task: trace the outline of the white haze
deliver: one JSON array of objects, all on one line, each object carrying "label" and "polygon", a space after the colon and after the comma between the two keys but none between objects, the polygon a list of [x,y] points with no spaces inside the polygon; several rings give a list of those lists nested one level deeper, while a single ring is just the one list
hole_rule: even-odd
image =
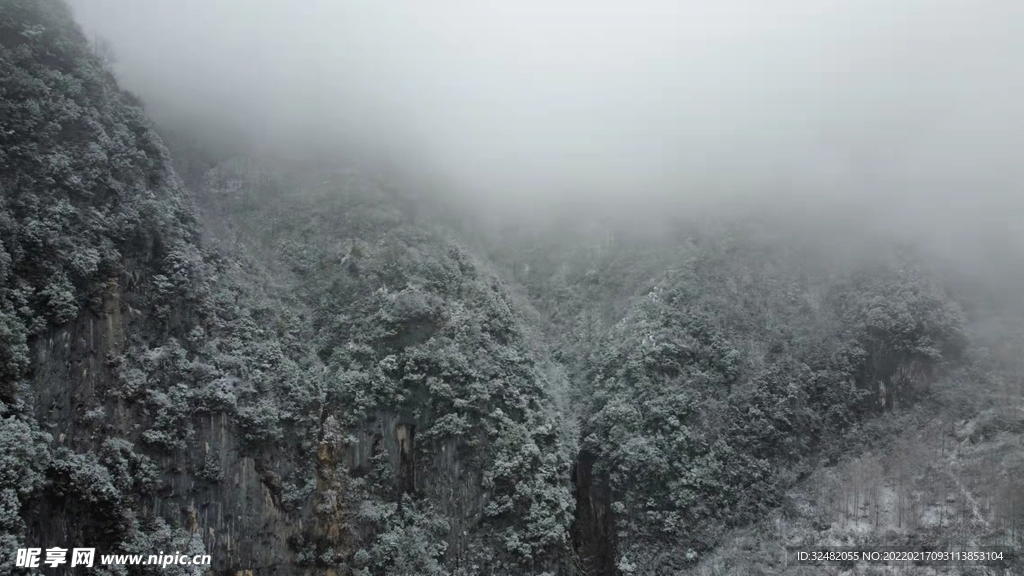
[{"label": "white haze", "polygon": [[502,211],[535,210],[583,200],[609,206],[688,207],[700,204],[788,198],[854,202],[864,210],[893,216],[899,225],[950,229],[952,235],[1017,230],[1022,220],[1024,125],[1024,4],[1018,0],[676,0],[390,0],[71,0],[86,31],[109,39],[118,55],[117,70],[125,85],[141,95],[156,118],[190,118],[240,129],[263,151],[346,155],[354,146],[367,156],[442,176]]}]

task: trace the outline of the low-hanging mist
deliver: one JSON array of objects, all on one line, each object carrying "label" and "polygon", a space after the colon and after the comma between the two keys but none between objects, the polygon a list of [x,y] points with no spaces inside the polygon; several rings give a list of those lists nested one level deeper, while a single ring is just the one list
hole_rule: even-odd
[{"label": "low-hanging mist", "polygon": [[359,156],[409,171],[439,173],[485,206],[529,210],[598,199],[620,207],[640,197],[697,200],[717,197],[735,201],[787,192],[820,197],[859,198],[897,208],[909,203],[916,219],[944,216],[981,203],[986,219],[1020,208],[1018,157],[1024,143],[1024,116],[1018,104],[1023,82],[1024,7],[1010,0],[786,1],[769,3],[740,0],[714,3],[645,1],[400,2],[380,3],[352,0],[292,2],[75,0],[72,4],[87,32],[107,38],[117,55],[116,69],[126,85],[141,95],[156,118],[200,118],[241,131],[260,151],[317,156]]},{"label": "low-hanging mist", "polygon": [[[808,573],[788,560],[785,547],[842,543],[930,550],[1024,546],[1024,318],[1018,109],[1021,8],[1006,3],[922,2],[635,3],[323,2],[0,0],[0,575],[23,573],[34,549],[95,547],[101,563],[175,549],[209,557],[215,574],[370,576],[639,576]],[[198,566],[173,565],[164,575],[198,576]],[[1022,573],[1024,559],[1008,553],[1006,573]],[[929,574],[974,573],[952,565],[928,567]],[[136,573],[126,565],[94,567],[101,574]]]}]

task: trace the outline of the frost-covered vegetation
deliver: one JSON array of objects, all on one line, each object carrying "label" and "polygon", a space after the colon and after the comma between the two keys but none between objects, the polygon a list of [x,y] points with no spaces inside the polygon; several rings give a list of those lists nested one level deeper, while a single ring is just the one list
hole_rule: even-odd
[{"label": "frost-covered vegetation", "polygon": [[[618,570],[640,574],[676,573],[715,546],[730,528],[751,523],[778,506],[785,491],[820,465],[832,462],[863,441],[862,425],[883,412],[922,397],[935,377],[963,361],[966,319],[960,306],[920,264],[923,259],[903,250],[831,262],[826,253],[775,239],[756,221],[712,231],[700,226],[680,224],[676,237],[650,241],[580,236],[575,255],[537,253],[533,258],[514,248],[510,257],[537,303],[547,314],[554,351],[566,363],[581,407],[581,449],[594,463],[588,485],[592,498],[614,518],[615,532],[595,542],[580,536],[593,557],[611,545],[617,548]],[[646,242],[647,251],[637,254],[636,242]],[[632,294],[632,304],[622,304],[622,293]]]},{"label": "frost-covered vegetation", "polygon": [[[174,174],[167,168],[168,155],[135,98],[121,90],[92,53],[63,3],[11,0],[0,5],[0,259],[0,410],[4,463],[0,489],[3,499],[1,570],[10,571],[14,550],[25,543],[26,519],[34,502],[64,501],[68,516],[81,515],[75,532],[86,532],[102,545],[128,547],[153,538],[171,539],[172,532],[156,518],[136,518],[132,511],[156,481],[153,464],[127,440],[101,436],[74,451],[62,445],[66,436],[43,432],[56,423],[36,419],[47,407],[35,406],[35,393],[44,385],[32,346],[85,317],[98,315],[129,276],[146,278],[165,270],[167,258],[179,247],[195,245],[195,221]],[[50,382],[65,388],[74,382]]]},{"label": "frost-covered vegetation", "polygon": [[[166,530],[196,530],[194,512],[165,518],[141,509],[147,498],[166,498],[177,474],[192,475],[200,487],[238,480],[210,451],[211,433],[202,427],[212,418],[226,415],[243,457],[251,458],[276,507],[313,527],[292,538],[289,562],[381,574],[508,569],[541,572],[567,558],[573,505],[567,481],[572,454],[546,373],[528,342],[528,331],[501,281],[449,238],[411,227],[379,189],[365,183],[297,181],[305,200],[285,205],[261,179],[263,198],[223,197],[214,172],[203,200],[224,210],[220,216],[275,233],[269,255],[227,248],[218,252],[200,241],[200,228],[182,185],[169,166],[169,157],[134,97],[120,90],[58,1],[4,2],[2,20],[3,191],[2,240],[3,405],[6,469],[3,478],[5,540],[25,544],[24,515],[38,523],[26,533],[35,543],[51,534],[42,514],[59,513],[80,543],[129,553]],[[102,370],[73,401],[72,421],[56,421],[37,402],[76,382],[56,381],[38,359],[49,341],[74,338],[92,318],[107,327],[101,342],[48,361],[81,365],[75,354],[99,354]],[[365,421],[390,413],[416,427],[414,491],[398,490],[398,473],[375,442],[367,465],[348,456]],[[455,533],[437,508],[462,509],[468,517]],[[450,464],[435,457],[447,450],[459,470],[447,476],[433,468]],[[266,242],[269,238],[241,235],[245,242]],[[252,193],[247,173],[234,173]]]},{"label": "frost-covered vegetation", "polygon": [[[107,554],[206,549],[218,570],[325,571],[340,575],[671,574],[698,565],[734,529],[755,524],[786,503],[786,492],[853,452],[881,441],[877,423],[929,396],[933,382],[954,371],[973,378],[988,367],[968,330],[969,318],[925,257],[892,246],[842,258],[750,223],[714,228],[678,223],[662,235],[570,234],[566,228],[519,237],[457,229],[417,214],[407,198],[360,174],[268,159],[225,158],[181,143],[167,150],[135,97],[119,88],[102,56],[93,52],[60,0],[0,0],[0,573],[12,572],[12,552],[21,546],[95,546]],[[170,167],[173,154],[184,172],[187,187]]]},{"label": "frost-covered vegetation", "polygon": [[[288,266],[283,274],[311,313],[309,320],[316,333],[310,343],[326,370],[322,410],[333,415],[344,430],[356,430],[385,414],[415,427],[415,476],[422,478],[410,498],[396,493],[394,478],[399,474],[382,454],[370,453],[368,463],[354,462],[354,477],[346,488],[361,533],[376,534],[372,543],[356,551],[357,564],[389,574],[402,569],[407,549],[395,556],[398,519],[417,527],[415,549],[423,549],[423,567],[444,559],[446,546],[460,546],[447,555],[458,560],[467,574],[511,563],[538,571],[568,553],[573,504],[567,480],[573,451],[556,401],[560,382],[551,382],[529,341],[529,331],[502,281],[449,237],[411,225],[389,196],[369,181],[354,175],[324,174],[315,179],[281,169],[276,179],[263,178],[261,165],[235,161],[209,173],[206,179],[207,207],[212,213],[236,211],[237,235],[264,257]],[[455,507],[448,494],[452,490],[486,495],[473,535],[452,535],[438,507]],[[452,451],[465,470],[452,477],[446,451]],[[264,225],[270,214],[274,223],[270,234]]]}]

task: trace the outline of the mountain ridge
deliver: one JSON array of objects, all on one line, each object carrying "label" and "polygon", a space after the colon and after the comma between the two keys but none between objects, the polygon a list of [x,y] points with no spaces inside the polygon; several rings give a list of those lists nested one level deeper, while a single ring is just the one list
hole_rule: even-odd
[{"label": "mountain ridge", "polygon": [[[784,231],[771,219],[701,223],[684,220],[644,233],[604,227],[481,230],[425,200],[356,170],[213,152],[174,136],[169,151],[135,97],[121,90],[59,0],[3,0],[0,11],[0,342],[0,573],[18,573],[13,551],[28,546],[94,546],[106,553],[146,553],[176,549],[211,554],[216,572],[331,575],[426,574],[671,574],[710,567],[741,531],[785,511],[800,490],[833,466],[900,437],[889,425],[951,389],[941,383],[958,378],[982,396],[1014,368],[1004,363],[1014,344],[975,333],[983,307],[965,307],[925,254],[863,237],[844,254]],[[966,416],[1007,446],[1017,424],[979,410]],[[148,568],[98,567],[96,574],[147,573]],[[161,572],[195,574],[199,568],[175,566]]]}]

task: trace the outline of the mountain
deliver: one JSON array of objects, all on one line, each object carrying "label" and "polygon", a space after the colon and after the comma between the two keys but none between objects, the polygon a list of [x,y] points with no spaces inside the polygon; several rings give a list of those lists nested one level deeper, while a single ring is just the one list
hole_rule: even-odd
[{"label": "mountain", "polygon": [[1,0],[0,19],[0,573],[28,573],[16,564],[18,548],[95,547],[98,554],[207,554],[212,566],[96,566],[94,573],[414,575],[801,573],[778,556],[783,546],[834,543],[1006,544],[1019,541],[1020,390],[1013,391],[1016,321],[914,247],[853,233],[824,239],[821,229],[770,218],[672,221],[645,229],[586,219],[495,229],[455,216],[439,201],[346,166],[211,149],[188,127],[153,125],[137,97],[123,90],[60,0]]}]

